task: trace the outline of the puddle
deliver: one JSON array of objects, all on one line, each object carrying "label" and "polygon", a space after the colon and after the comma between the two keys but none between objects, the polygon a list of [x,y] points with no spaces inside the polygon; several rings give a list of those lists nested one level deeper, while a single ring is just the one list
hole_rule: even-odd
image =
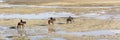
[{"label": "puddle", "polygon": [[20,14],[8,14],[10,15],[6,14],[0,14],[0,18],[7,19],[13,19],[18,18],[31,19],[47,19],[51,17],[57,17],[55,18],[60,17],[67,17],[71,16],[74,17],[78,17],[76,15],[68,12],[44,12],[46,13],[34,14],[22,14],[24,15]]}]

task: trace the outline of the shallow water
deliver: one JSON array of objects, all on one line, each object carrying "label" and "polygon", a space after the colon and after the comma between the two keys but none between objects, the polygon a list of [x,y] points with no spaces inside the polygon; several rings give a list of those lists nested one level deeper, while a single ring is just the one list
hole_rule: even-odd
[{"label": "shallow water", "polygon": [[115,15],[111,14],[100,14],[94,13],[91,13],[87,14],[81,14],[78,16],[87,18],[92,19],[120,19],[120,14]]},{"label": "shallow water", "polygon": [[8,14],[10,15],[6,14],[0,14],[0,18],[7,19],[22,18],[27,19],[47,19],[51,17],[57,17],[55,18],[60,17],[67,17],[71,16],[74,17],[78,17],[76,15],[68,12],[44,12],[46,13],[34,14],[22,14],[24,15],[20,14]]},{"label": "shallow water", "polygon": [[29,8],[119,8],[120,6],[71,6],[73,7],[67,6],[42,6],[30,5],[17,5],[7,4],[3,4],[5,5],[0,5],[1,8],[8,7],[6,8],[18,7],[22,7],[26,8],[24,7]]},{"label": "shallow water", "polygon": [[115,35],[119,33],[120,33],[120,30],[95,30],[97,31],[93,31],[81,32],[69,32],[65,31],[55,32],[59,34],[63,34],[66,35],[64,34],[68,35],[81,36],[85,35],[88,36],[94,36],[107,35]]},{"label": "shallow water", "polygon": [[[48,34],[48,28],[44,27],[40,27],[28,28],[26,27],[24,30],[24,31],[23,35],[26,36],[32,40],[37,40],[47,38],[53,40],[66,40],[66,39],[59,37],[50,36],[46,35]],[[10,36],[19,36],[19,34],[17,30],[15,29],[11,29],[8,27],[0,26],[0,37],[6,40],[13,40],[13,38],[7,38]]]},{"label": "shallow water", "polygon": [[68,12],[44,12],[46,13],[34,14],[0,14],[0,18],[5,19],[47,19],[51,17],[59,18],[62,17],[67,17],[71,16],[75,18],[80,18],[84,17],[85,19],[89,18],[90,19],[120,19],[120,14],[115,15],[109,14],[103,14],[93,13],[89,13],[85,14],[87,13],[83,14],[75,15],[74,13]]},{"label": "shallow water", "polygon": [[[59,37],[50,36],[46,35],[48,34],[48,28],[46,27],[38,27],[40,26],[32,28],[27,28],[26,26],[25,31],[25,35],[29,37],[27,38],[30,38],[32,40],[37,40],[47,38],[54,40],[67,40],[65,38]],[[120,33],[120,30],[99,30],[93,31],[79,32],[68,32],[65,30],[61,28],[55,28],[56,32],[55,33],[59,35],[70,35],[77,36],[77,37],[85,35],[88,36],[94,36],[107,35],[115,35]],[[10,38],[6,38],[9,36],[18,36],[19,35],[16,29],[9,29],[8,27],[0,26],[0,36],[3,36],[0,38],[7,39],[5,40],[9,39],[13,40]]]},{"label": "shallow water", "polygon": [[97,39],[100,40],[110,40],[108,39]]},{"label": "shallow water", "polygon": [[50,40],[67,40],[63,38],[58,38],[54,37],[56,38],[49,36],[30,36],[29,38],[32,40],[39,40],[44,38],[48,38]]}]

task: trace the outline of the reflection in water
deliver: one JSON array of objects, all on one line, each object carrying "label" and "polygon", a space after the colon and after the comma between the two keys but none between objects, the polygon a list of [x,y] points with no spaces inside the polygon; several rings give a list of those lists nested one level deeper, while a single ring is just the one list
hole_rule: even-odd
[{"label": "reflection in water", "polygon": [[17,29],[18,33],[19,34],[15,40],[30,40],[26,34],[26,31],[23,29],[25,28],[21,29]]},{"label": "reflection in water", "polygon": [[26,33],[24,29],[17,29],[19,36],[26,36]]},{"label": "reflection in water", "polygon": [[48,28],[48,33],[55,32],[55,26],[53,25],[49,25]]}]

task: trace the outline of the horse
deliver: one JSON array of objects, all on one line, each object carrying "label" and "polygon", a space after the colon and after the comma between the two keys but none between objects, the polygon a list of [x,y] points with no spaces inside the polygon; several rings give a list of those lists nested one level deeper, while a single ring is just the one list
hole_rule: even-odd
[{"label": "horse", "polygon": [[48,24],[54,24],[54,22],[56,19],[51,17],[48,21]]},{"label": "horse", "polygon": [[24,24],[26,24],[26,21],[20,20],[22,21],[18,22],[17,28],[19,28],[23,29],[24,28]]},{"label": "horse", "polygon": [[73,19],[73,17],[69,16],[66,21],[66,23],[72,23]]},{"label": "horse", "polygon": [[22,35],[23,37],[24,30],[23,32],[24,26],[26,23],[26,21],[20,20],[20,22],[18,22],[17,29],[17,30],[21,37]]}]

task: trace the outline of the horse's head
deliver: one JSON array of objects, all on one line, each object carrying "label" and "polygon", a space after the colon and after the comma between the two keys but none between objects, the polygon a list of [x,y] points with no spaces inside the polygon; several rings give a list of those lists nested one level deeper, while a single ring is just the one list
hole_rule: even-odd
[{"label": "horse's head", "polygon": [[20,20],[21,23],[26,24],[26,21]]},{"label": "horse's head", "polygon": [[51,20],[54,18],[50,17],[50,21]]},{"label": "horse's head", "polygon": [[25,24],[26,24],[26,21],[21,22]]},{"label": "horse's head", "polygon": [[20,20],[20,22],[23,22],[23,20]]}]

